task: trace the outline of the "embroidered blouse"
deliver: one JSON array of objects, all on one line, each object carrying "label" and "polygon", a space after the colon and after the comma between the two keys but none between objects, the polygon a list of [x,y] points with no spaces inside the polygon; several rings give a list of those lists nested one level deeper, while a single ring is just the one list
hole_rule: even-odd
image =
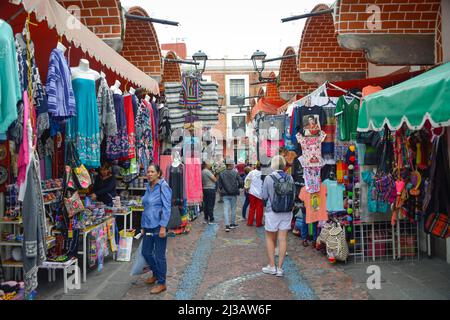
[{"label": "embroidered blouse", "polygon": [[48,111],[51,116],[61,120],[74,116],[76,113],[76,105],[72,85],[70,69],[61,49],[55,48],[51,53],[50,58],[47,79],[46,86],[48,101]]}]

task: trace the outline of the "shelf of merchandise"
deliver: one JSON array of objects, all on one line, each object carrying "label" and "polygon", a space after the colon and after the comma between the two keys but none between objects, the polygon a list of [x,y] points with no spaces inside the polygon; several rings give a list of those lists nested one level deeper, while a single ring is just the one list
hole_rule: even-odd
[{"label": "shelf of merchandise", "polygon": [[5,267],[12,267],[19,268],[23,267],[23,263],[21,262],[10,260],[3,260],[2,262],[2,266]]},{"label": "shelf of merchandise", "polygon": [[144,191],[146,190],[145,186],[144,188],[136,187],[128,187],[130,188],[122,187],[116,187],[117,190],[131,190],[140,191]]},{"label": "shelf of merchandise", "polygon": [[22,246],[22,241],[1,241],[0,244],[0,246]]},{"label": "shelf of merchandise", "polygon": [[22,219],[16,220],[6,220],[0,219],[0,224],[10,224],[14,225],[15,224],[17,225],[22,224],[23,220],[22,222]]},{"label": "shelf of merchandise", "polygon": [[55,200],[57,199],[47,202],[44,202],[44,205],[49,205],[60,202],[60,200]]},{"label": "shelf of merchandise", "polygon": [[[137,179],[144,180],[148,179],[147,178],[146,176],[140,176],[138,177],[137,178]],[[116,179],[123,179],[123,176],[116,176]]]},{"label": "shelf of merchandise", "polygon": [[58,191],[62,190],[62,187],[59,187],[59,188],[43,189],[42,192],[45,193],[54,191]]}]

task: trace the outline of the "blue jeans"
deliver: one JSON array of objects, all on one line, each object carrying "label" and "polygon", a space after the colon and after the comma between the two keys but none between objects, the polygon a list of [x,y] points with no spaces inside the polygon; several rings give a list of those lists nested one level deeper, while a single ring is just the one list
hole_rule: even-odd
[{"label": "blue jeans", "polygon": [[[306,222],[306,214],[305,209],[302,208],[303,217],[302,221],[301,230],[301,234],[302,240],[307,240],[308,238],[308,225]],[[312,241],[316,241],[317,237],[317,222],[313,222],[315,223],[312,223],[313,238]]]},{"label": "blue jeans", "polygon": [[229,216],[231,212],[231,224],[236,224],[236,210],[237,196],[223,196],[224,206],[224,211],[225,225],[228,226],[230,225],[230,218]]},{"label": "blue jeans", "polygon": [[[166,280],[167,267],[166,258],[166,254],[167,236],[164,238],[160,238],[159,235],[160,227],[155,228],[150,229],[144,228],[144,235],[142,249],[142,254],[153,273],[153,276],[157,278],[158,284],[165,284]],[[152,233],[154,235],[145,235],[148,233]]]},{"label": "blue jeans", "polygon": [[242,217],[246,220],[247,210],[250,204],[249,197],[249,195],[246,191],[245,196],[245,201],[243,205],[242,213]]}]

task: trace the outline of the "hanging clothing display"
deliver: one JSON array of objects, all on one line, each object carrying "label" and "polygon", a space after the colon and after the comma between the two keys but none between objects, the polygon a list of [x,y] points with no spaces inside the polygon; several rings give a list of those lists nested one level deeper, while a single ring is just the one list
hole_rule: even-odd
[{"label": "hanging clothing display", "polygon": [[100,142],[106,137],[114,137],[117,133],[117,128],[116,115],[114,105],[113,92],[108,86],[106,79],[103,77],[101,77],[98,90],[97,97],[97,103],[99,112],[100,126]]},{"label": "hanging clothing display", "polygon": [[192,157],[187,157],[185,160],[185,174],[186,180],[185,178],[186,190],[186,197],[188,204],[194,204],[199,203],[203,201],[203,191],[202,186],[201,167],[201,163],[200,158]]},{"label": "hanging clothing display", "polygon": [[172,190],[172,199],[173,205],[183,205],[184,201],[184,189],[185,191],[184,184],[184,170],[184,165],[180,164],[177,166],[170,166],[169,173],[169,178],[168,182],[170,187]]},{"label": "hanging clothing display", "polygon": [[153,140],[152,136],[153,126],[152,120],[150,116],[150,111],[147,107],[145,103],[142,102],[139,106],[136,117],[136,151],[139,165],[142,165],[144,168],[144,172],[147,172],[148,165],[153,157],[152,150],[153,152]]},{"label": "hanging clothing display", "polygon": [[117,127],[117,134],[112,137],[107,137],[106,155],[109,160],[116,160],[128,157],[128,147],[129,149],[128,135],[126,117],[124,107],[124,100],[123,96],[118,94],[114,94],[113,96]]},{"label": "hanging clothing display", "polygon": [[17,103],[23,97],[20,88],[18,69],[13,33],[11,26],[3,20],[0,19],[0,134],[4,134],[13,121],[17,119],[18,116],[17,111]]},{"label": "hanging clothing display", "polygon": [[135,120],[133,112],[132,97],[131,95],[127,95],[123,97],[125,117],[126,119],[127,134],[128,140],[128,154],[127,156],[123,158],[123,160],[130,159],[134,158],[136,156],[135,143]]},{"label": "hanging clothing display", "polygon": [[374,174],[372,171],[368,170],[363,172],[362,173],[362,178],[364,182],[368,184],[368,190],[367,201],[368,211],[374,213],[387,213],[389,209],[389,203],[387,202],[378,194],[375,183]]},{"label": "hanging clothing display", "polygon": [[307,137],[297,134],[298,142],[300,143],[302,151],[302,156],[300,156],[300,161],[303,167],[321,167],[323,164],[321,153],[321,143],[325,140],[326,135],[322,130],[318,136],[311,136]]},{"label": "hanging clothing display", "polygon": [[320,187],[320,191],[316,193],[311,193],[307,192],[305,187],[301,189],[299,199],[303,201],[305,205],[306,211],[306,223],[311,223],[319,221],[327,221],[328,217],[326,203],[327,195],[326,197],[327,191],[327,187],[323,183]]},{"label": "hanging clothing display", "polygon": [[295,125],[297,131],[303,135],[310,136],[319,135],[321,128],[326,124],[326,114],[323,108],[317,105],[312,106],[300,106],[295,109],[296,114]]},{"label": "hanging clothing display", "polygon": [[334,180],[327,179],[323,181],[323,183],[327,188],[327,211],[330,212],[336,212],[343,211],[344,209],[344,195],[345,187],[343,184],[339,184],[338,182]]},{"label": "hanging clothing display", "polygon": [[76,103],[76,108],[77,115],[69,120],[66,126],[66,138],[68,142],[73,141],[78,151],[80,161],[88,168],[96,168],[100,167],[100,136],[99,117],[97,104],[96,87],[94,80],[82,78],[74,78],[72,82]]},{"label": "hanging clothing display", "polygon": [[30,146],[32,143],[30,138],[31,134],[29,116],[30,108],[28,96],[27,91],[23,91],[23,115],[22,126],[23,124],[22,133],[22,140],[19,145],[20,147],[19,149],[18,162],[17,166],[18,168],[17,185],[20,187],[23,182],[25,181],[27,173],[27,168],[30,161]]},{"label": "hanging clothing display", "polygon": [[35,153],[31,159],[30,166],[27,175],[27,182],[23,202],[22,217],[23,221],[24,235],[22,250],[24,276],[25,284],[25,294],[27,295],[37,288],[38,282],[37,276],[38,268],[46,259],[47,247],[45,235],[47,234],[46,227],[46,218],[41,186],[40,179],[40,175],[39,162]]},{"label": "hanging clothing display", "polygon": [[[37,129],[37,136],[40,138],[45,130],[50,128],[49,116],[48,111],[47,97],[42,84],[39,71],[35,61],[35,53],[34,44],[29,37],[25,29],[22,33],[16,34],[15,41],[17,53],[19,73],[19,77],[21,85],[21,91],[28,90],[29,85],[28,82],[28,72],[30,71],[32,83],[31,83],[33,103],[34,103],[37,113],[37,121],[36,125]],[[38,149],[40,157],[42,159],[44,154],[43,150],[43,146],[39,139],[38,140]],[[29,41],[29,53],[30,57],[28,58],[26,41]]]},{"label": "hanging clothing display", "polygon": [[310,193],[314,193],[319,192],[320,188],[320,176],[321,168],[319,167],[304,167],[303,170],[303,177],[306,191]]},{"label": "hanging clothing display", "polygon": [[356,140],[356,134],[357,130],[360,101],[354,97],[341,96],[338,100],[336,104],[336,111],[335,115],[337,119],[339,129],[338,134],[339,132],[338,138],[342,141]]},{"label": "hanging clothing display", "polygon": [[[51,51],[50,57],[46,85],[48,111],[49,115],[57,120],[64,120],[76,115],[77,108],[71,79],[71,72],[66,59],[62,50],[56,48]],[[95,82],[94,84],[94,96],[95,94]]]}]

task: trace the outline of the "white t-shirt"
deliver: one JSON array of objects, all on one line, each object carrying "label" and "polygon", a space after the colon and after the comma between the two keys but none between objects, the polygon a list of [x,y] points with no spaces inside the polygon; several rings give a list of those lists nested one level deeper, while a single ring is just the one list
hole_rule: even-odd
[{"label": "white t-shirt", "polygon": [[256,197],[260,199],[262,199],[262,190],[263,182],[261,178],[262,172],[255,169],[255,170],[250,171],[245,180],[249,180],[251,182],[250,187],[249,193]]}]

